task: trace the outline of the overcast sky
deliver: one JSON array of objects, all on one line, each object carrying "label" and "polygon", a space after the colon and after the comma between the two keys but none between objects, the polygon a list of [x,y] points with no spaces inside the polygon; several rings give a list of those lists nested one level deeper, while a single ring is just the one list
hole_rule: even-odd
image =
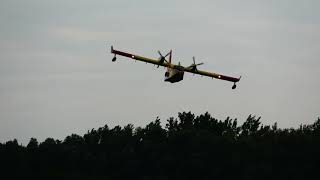
[{"label": "overcast sky", "polygon": [[[241,124],[250,113],[261,117],[263,124],[270,125],[276,122],[283,128],[297,127],[301,124],[312,124],[320,115],[320,0],[210,0],[206,1],[168,0],[157,1],[143,0],[138,1],[126,0],[105,1],[95,0],[86,1],[82,0],[0,0],[0,143],[17,138],[19,142],[26,144],[32,136],[41,141],[48,137],[61,139],[72,133],[83,134],[89,129],[101,127],[107,124],[111,127],[131,123],[137,126],[143,126],[160,117],[164,126],[168,117],[177,116],[177,112],[190,111],[198,115],[207,111],[213,116],[223,120],[228,116],[238,119]],[[191,65],[193,55],[198,61],[206,63],[200,69],[221,73],[242,78],[236,90],[231,89],[232,83],[192,75],[186,72],[184,80],[174,84],[163,82],[165,70],[120,57],[116,63],[111,62],[112,56],[109,49],[112,44],[117,49],[153,58],[158,58],[157,49],[165,53],[173,48],[173,63],[180,61],[182,65]]]}]

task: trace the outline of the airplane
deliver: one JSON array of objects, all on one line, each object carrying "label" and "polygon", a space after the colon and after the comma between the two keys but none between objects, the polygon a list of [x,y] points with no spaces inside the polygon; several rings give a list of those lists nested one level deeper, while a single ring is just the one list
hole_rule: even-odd
[{"label": "airplane", "polygon": [[[202,65],[205,63],[200,63],[196,64],[195,59],[195,57],[193,57],[193,62],[194,63],[189,66],[185,67],[180,64],[180,62],[177,64],[172,64],[172,50],[170,50],[167,54],[163,56],[161,52],[159,50],[158,53],[160,55],[159,59],[153,59],[133,54],[117,50],[115,50],[112,45],[111,48],[111,53],[115,55],[112,59],[112,63],[116,61],[116,55],[127,57],[136,60],[156,65],[158,67],[160,66],[167,67],[167,71],[165,73],[165,79],[164,81],[172,83],[175,83],[180,81],[183,80],[184,72],[187,72],[200,75],[218,79],[232,82],[234,83],[232,87],[233,90],[237,87],[236,83],[240,81],[241,77],[237,78],[220,74],[201,70],[198,70],[197,66]],[[167,56],[169,56],[169,60],[166,60]]]}]

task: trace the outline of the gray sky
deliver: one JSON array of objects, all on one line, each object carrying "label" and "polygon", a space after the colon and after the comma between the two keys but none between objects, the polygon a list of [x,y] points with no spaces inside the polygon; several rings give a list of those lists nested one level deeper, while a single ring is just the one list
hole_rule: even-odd
[{"label": "gray sky", "polygon": [[[263,124],[272,124],[276,121],[280,127],[297,127],[301,124],[312,123],[320,116],[320,58],[320,0],[212,0],[208,1],[166,0],[158,1],[142,0],[138,1],[124,0],[109,1],[59,0],[0,0],[0,143],[16,138],[25,145],[32,136],[41,141],[48,137],[62,139],[71,133],[84,134],[87,130],[108,124],[110,127],[132,123],[136,126],[143,126],[159,116],[164,124],[167,118],[183,111],[191,111],[197,115],[209,111],[215,118],[224,119],[228,116],[237,118],[241,124],[249,114],[261,115]],[[231,89],[232,83],[186,74],[184,81],[174,84],[163,82],[165,70],[119,57],[117,63],[111,63],[110,45],[118,49],[153,58],[158,58],[156,51],[160,50],[164,53],[173,48],[173,62],[181,61],[182,66],[192,64],[192,56],[206,64],[199,68],[242,78],[235,91]]]}]

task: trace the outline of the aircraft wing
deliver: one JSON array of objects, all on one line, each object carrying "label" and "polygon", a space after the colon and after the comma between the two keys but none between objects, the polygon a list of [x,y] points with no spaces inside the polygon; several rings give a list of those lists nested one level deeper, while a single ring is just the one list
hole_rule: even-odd
[{"label": "aircraft wing", "polygon": [[113,53],[113,54],[122,56],[130,58],[136,60],[144,62],[149,63],[156,65],[167,67],[168,67],[168,63],[166,62],[160,63],[160,61],[156,59],[154,59],[148,58],[133,54],[113,49],[112,45],[111,47],[111,53]]},{"label": "aircraft wing", "polygon": [[184,68],[184,71],[191,73],[200,75],[209,77],[218,79],[223,80],[224,80],[236,83],[237,82],[239,81],[241,77],[237,78],[233,77],[220,74],[204,71],[195,69],[195,70],[190,69],[192,68]]},{"label": "aircraft wing", "polygon": [[148,58],[141,56],[125,52],[113,49],[112,45],[111,47],[111,54],[112,52],[115,56],[118,55],[126,57],[143,62],[144,62],[160,66],[167,67],[179,70],[179,71],[183,71],[191,73],[209,77],[227,81],[233,82],[235,83],[239,81],[241,77],[239,78],[237,78],[220,74],[215,73],[211,72],[204,71],[196,69],[193,69],[189,67],[184,67],[179,64],[179,65],[169,63],[165,61],[161,63],[159,60],[155,59]]}]

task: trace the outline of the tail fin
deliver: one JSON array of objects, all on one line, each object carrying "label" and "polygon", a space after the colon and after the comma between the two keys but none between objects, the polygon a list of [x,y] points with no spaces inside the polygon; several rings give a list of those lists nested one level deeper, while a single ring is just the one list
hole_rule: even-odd
[{"label": "tail fin", "polygon": [[172,56],[172,50],[170,50],[169,59],[169,64],[167,68],[168,72],[171,66]]}]

